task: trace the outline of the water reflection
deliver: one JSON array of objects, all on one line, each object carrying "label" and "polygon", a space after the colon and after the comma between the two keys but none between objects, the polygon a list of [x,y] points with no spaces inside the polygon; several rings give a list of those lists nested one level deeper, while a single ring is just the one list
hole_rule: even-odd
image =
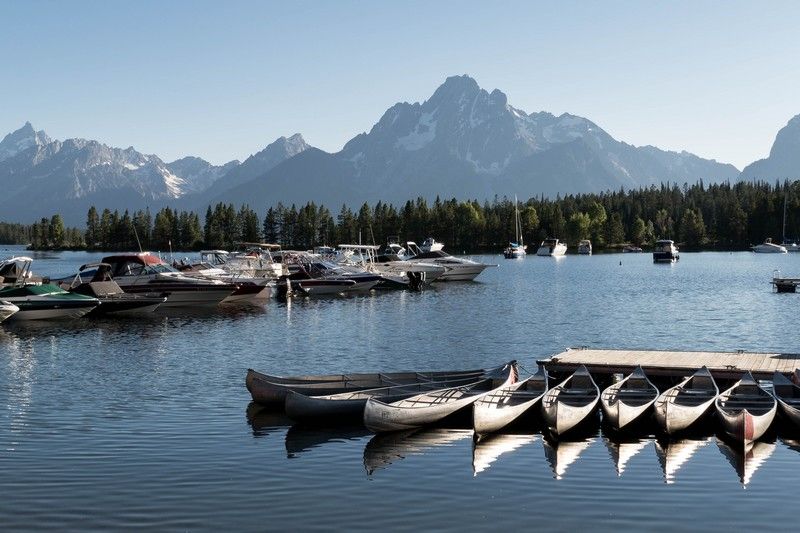
[{"label": "water reflection", "polygon": [[451,445],[462,440],[472,438],[473,430],[437,428],[425,428],[413,430],[375,435],[366,445],[364,451],[363,463],[368,475],[372,475],[376,470],[384,468],[411,455],[421,455],[434,448]]},{"label": "water reflection", "polygon": [[701,439],[685,439],[674,441],[666,441],[662,442],[658,440],[654,441],[656,453],[662,468],[665,483],[670,484],[675,483],[675,477],[677,473],[691,458],[698,450],[706,445],[710,442],[711,437],[706,437]]},{"label": "water reflection", "polygon": [[283,413],[267,409],[251,401],[246,410],[246,419],[252,430],[253,437],[263,437],[285,430],[294,422]]},{"label": "water reflection", "polygon": [[480,473],[488,469],[500,456],[506,453],[512,452],[525,445],[535,442],[537,438],[537,434],[496,434],[479,440],[473,439],[473,475],[476,476]]},{"label": "water reflection", "polygon": [[545,457],[551,468],[555,479],[562,480],[569,467],[579,459],[581,455],[596,441],[596,438],[592,437],[583,440],[565,441],[558,441],[547,438],[543,439],[543,444]]},{"label": "water reflection", "polygon": [[735,446],[718,436],[716,441],[720,451],[734,468],[738,474],[742,487],[745,489],[755,473],[762,465],[773,453],[776,447],[775,442],[758,441],[744,445],[743,447]]},{"label": "water reflection", "polygon": [[294,458],[299,455],[320,447],[328,443],[337,442],[344,442],[352,440],[358,440],[372,433],[363,426],[326,427],[314,426],[292,425],[286,433],[285,440],[285,446],[287,458]]},{"label": "water reflection", "polygon": [[618,477],[622,475],[628,462],[636,455],[644,449],[649,443],[649,439],[634,439],[617,441],[605,436],[603,440],[614,463]]}]

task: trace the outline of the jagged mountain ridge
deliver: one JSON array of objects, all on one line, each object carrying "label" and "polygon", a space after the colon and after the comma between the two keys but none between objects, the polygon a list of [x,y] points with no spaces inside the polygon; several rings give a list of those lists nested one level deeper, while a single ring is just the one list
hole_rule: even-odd
[{"label": "jagged mountain ridge", "polygon": [[767,181],[800,179],[800,115],[796,115],[778,132],[768,157],[754,162],[744,168],[738,179],[742,180],[763,180]]},{"label": "jagged mountain ridge", "polygon": [[308,147],[300,135],[287,139],[282,137],[241,164],[236,160],[217,167],[198,157],[186,157],[166,164],[159,156],[142,154],[131,147],[125,149],[110,147],[97,141],[82,139],[53,140],[42,131],[37,131],[28,123],[6,136],[0,142],[0,185],[4,193],[0,196],[0,220],[28,222],[60,212],[68,224],[83,225],[89,206],[122,210],[149,207],[157,209],[165,205],[176,205],[185,195],[200,194],[216,184],[215,190],[221,192],[241,182],[241,175],[249,176],[236,171],[242,166],[251,173],[262,174],[283,160]]},{"label": "jagged mountain ridge", "polygon": [[312,200],[334,206],[381,200],[398,203],[417,196],[489,199],[495,195],[518,195],[523,197],[599,191],[608,189],[633,188],[669,182],[721,181],[734,178],[740,173],[734,166],[704,159],[687,152],[669,152],[651,146],[637,147],[616,140],[590,120],[570,114],[526,113],[509,105],[506,95],[496,89],[490,93],[480,88],[475,80],[467,76],[449,77],[425,103],[399,103],[389,108],[369,132],[357,135],[338,153],[308,152],[287,160],[257,179],[230,189],[211,201],[268,205],[276,202],[301,203]]}]

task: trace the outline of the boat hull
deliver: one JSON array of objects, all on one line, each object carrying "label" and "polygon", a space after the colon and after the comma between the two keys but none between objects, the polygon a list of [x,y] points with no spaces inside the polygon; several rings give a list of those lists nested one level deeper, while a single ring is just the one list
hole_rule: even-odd
[{"label": "boat hull", "polygon": [[737,442],[746,444],[754,442],[763,436],[772,424],[776,413],[776,409],[774,406],[768,413],[761,415],[755,415],[745,409],[735,414],[731,414],[721,409],[716,410],[725,434],[729,437]]},{"label": "boat hull", "polygon": [[486,269],[491,265],[475,264],[471,265],[448,266],[446,271],[437,278],[436,281],[472,281]]},{"label": "boat hull", "polygon": [[510,385],[489,394],[477,400],[473,406],[473,428],[476,436],[481,437],[501,430],[535,407],[547,391],[547,383],[544,379],[542,389],[537,391],[520,391],[526,389],[532,377],[515,384]]},{"label": "boat hull", "polygon": [[60,302],[56,303],[46,302],[37,302],[29,301],[27,302],[13,302],[20,310],[7,319],[11,322],[38,320],[67,320],[81,318],[97,306],[97,303],[75,302]]},{"label": "boat hull", "polygon": [[654,406],[653,412],[656,420],[660,426],[667,434],[671,435],[685,431],[697,424],[700,420],[705,418],[709,412],[714,402],[714,397],[707,401],[695,406],[685,406],[666,401],[662,403],[657,400]]}]

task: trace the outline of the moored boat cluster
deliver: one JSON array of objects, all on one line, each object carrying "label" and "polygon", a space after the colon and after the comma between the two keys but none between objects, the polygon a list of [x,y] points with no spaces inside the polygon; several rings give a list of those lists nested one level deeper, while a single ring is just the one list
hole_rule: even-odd
[{"label": "moored boat cluster", "polygon": [[275,244],[242,243],[242,250],[232,253],[222,250],[202,251],[198,261],[182,260],[169,263],[158,255],[146,252],[110,254],[98,262],[81,266],[78,273],[59,279],[40,278],[32,273],[32,258],[21,256],[0,261],[0,321],[72,319],[88,315],[123,316],[149,314],[158,309],[187,309],[206,308],[219,305],[261,305],[272,297],[334,295],[383,289],[419,289],[435,281],[472,281],[490,265],[452,256],[444,252],[442,244],[428,238],[421,248],[411,241],[405,247],[393,243],[381,252],[379,246],[341,245],[338,250],[285,251]]}]

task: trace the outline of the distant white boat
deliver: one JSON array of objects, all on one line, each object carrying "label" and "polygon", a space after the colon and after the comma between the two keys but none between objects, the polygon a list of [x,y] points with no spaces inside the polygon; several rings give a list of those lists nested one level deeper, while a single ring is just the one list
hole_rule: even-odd
[{"label": "distant white boat", "polygon": [[754,245],[752,248],[753,252],[758,253],[787,253],[787,248],[781,245],[776,244],[772,243],[772,238],[767,238],[764,243],[758,245]]},{"label": "distant white boat", "polygon": [[564,256],[567,250],[567,244],[560,242],[555,238],[548,238],[543,241],[537,251],[536,256]]},{"label": "distant white boat", "polygon": [[668,240],[660,240],[655,243],[653,250],[653,261],[656,263],[671,263],[679,260],[679,251],[672,240]]},{"label": "distant white boat", "polygon": [[507,259],[513,259],[524,258],[527,254],[527,247],[524,243],[521,227],[521,222],[518,209],[518,203],[515,195],[515,234],[516,242],[511,242],[504,251],[504,257]]},{"label": "distant white boat", "polygon": [[592,244],[590,240],[584,239],[579,242],[578,249],[578,254],[583,255],[592,255]]}]

